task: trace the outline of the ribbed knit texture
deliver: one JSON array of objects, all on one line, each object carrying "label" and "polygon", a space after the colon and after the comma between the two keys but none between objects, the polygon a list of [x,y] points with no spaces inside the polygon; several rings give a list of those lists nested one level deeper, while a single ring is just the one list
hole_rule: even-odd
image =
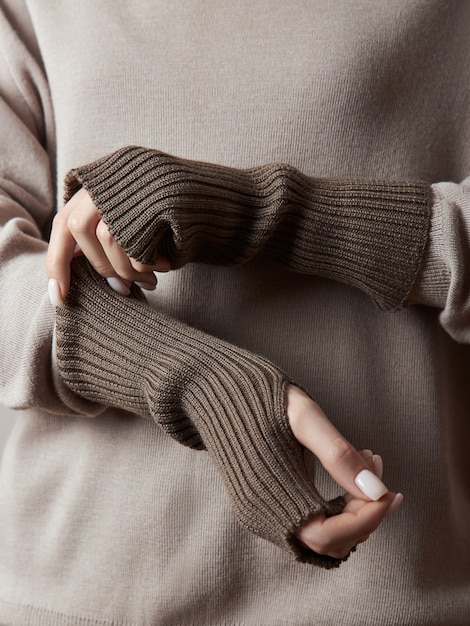
[{"label": "ribbed knit texture", "polygon": [[137,291],[138,298],[125,298],[114,293],[89,265],[84,257],[73,261],[73,279],[70,293],[64,304],[57,309],[57,355],[59,371],[66,385],[77,394],[93,401],[131,411],[153,419],[170,435],[181,443],[197,449],[206,449],[217,464],[231,497],[238,519],[250,531],[292,552],[298,560],[328,567],[338,566],[340,560],[318,555],[295,542],[293,533],[302,522],[317,514],[331,515],[339,512],[343,504],[341,498],[328,503],[317,493],[304,464],[304,449],[294,438],[287,421],[285,399],[288,378],[270,362],[249,352],[198,331],[149,307]]},{"label": "ribbed knit texture", "polygon": [[429,186],[422,183],[343,179],[312,178],[287,165],[274,164],[243,170],[177,158],[157,151],[138,147],[126,147],[91,164],[72,170],[66,178],[66,200],[81,186],[87,189],[114,237],[130,256],[144,263],[153,264],[160,253],[168,257],[175,269],[189,262],[228,265],[243,263],[261,253],[278,266],[301,273],[318,275],[358,287],[371,296],[381,309],[394,310],[402,305],[414,283],[426,245],[432,198]]}]

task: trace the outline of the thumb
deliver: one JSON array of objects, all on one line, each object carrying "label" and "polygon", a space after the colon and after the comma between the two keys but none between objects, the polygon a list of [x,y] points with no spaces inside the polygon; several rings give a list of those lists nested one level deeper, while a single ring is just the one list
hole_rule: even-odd
[{"label": "thumb", "polygon": [[310,397],[297,387],[290,385],[287,390],[287,414],[292,432],[297,440],[314,454],[334,480],[348,492],[358,498],[373,500],[378,500],[388,493],[388,489],[380,479],[372,472],[363,456],[347,441],[328,419],[322,410]]}]

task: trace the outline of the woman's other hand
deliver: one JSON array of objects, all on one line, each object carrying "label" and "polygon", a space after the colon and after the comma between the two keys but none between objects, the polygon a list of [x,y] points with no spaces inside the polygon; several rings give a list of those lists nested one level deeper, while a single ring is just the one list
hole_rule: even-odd
[{"label": "woman's other hand", "polygon": [[87,191],[82,188],[70,199],[54,218],[46,261],[46,273],[49,280],[49,293],[53,304],[57,305],[61,303],[68,293],[70,285],[70,263],[75,255],[84,254],[97,272],[107,280],[111,287],[123,295],[128,295],[131,283],[135,282],[144,289],[154,290],[157,282],[154,271],[164,272],[170,269],[169,262],[163,257],[159,258],[155,266],[144,265],[129,257],[112,236]]}]

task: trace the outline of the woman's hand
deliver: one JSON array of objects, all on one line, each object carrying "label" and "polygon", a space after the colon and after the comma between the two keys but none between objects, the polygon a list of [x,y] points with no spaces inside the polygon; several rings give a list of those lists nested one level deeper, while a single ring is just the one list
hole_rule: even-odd
[{"label": "woman's hand", "polygon": [[53,222],[48,252],[46,260],[46,273],[49,280],[49,291],[53,304],[59,305],[68,293],[70,284],[70,261],[78,254],[84,254],[98,273],[108,280],[111,287],[123,295],[128,295],[130,284],[135,281],[143,289],[154,290],[156,285],[155,271],[165,272],[170,269],[169,262],[164,257],[159,258],[155,266],[144,265],[129,257],[116,241],[109,231],[87,191],[81,188],[57,214]]},{"label": "woman's hand", "polygon": [[385,517],[393,513],[400,505],[403,499],[402,495],[389,492],[380,479],[382,468],[381,458],[369,451],[358,452],[339,432],[331,423],[317,404],[297,387],[289,386],[287,394],[287,413],[292,431],[296,439],[316,456],[328,472],[346,491],[346,505],[342,513],[333,517],[318,516],[302,525],[298,530],[297,535],[298,540],[319,554],[328,555],[334,558],[344,558],[357,543],[364,542],[378,527]]}]

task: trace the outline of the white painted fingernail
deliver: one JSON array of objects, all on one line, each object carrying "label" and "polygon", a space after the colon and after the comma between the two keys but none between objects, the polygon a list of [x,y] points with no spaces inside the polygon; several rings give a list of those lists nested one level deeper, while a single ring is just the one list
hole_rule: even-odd
[{"label": "white painted fingernail", "polygon": [[60,291],[59,285],[56,279],[51,278],[48,282],[48,293],[51,304],[55,307],[62,305],[62,299]]},{"label": "white painted fingernail", "polygon": [[135,281],[135,284],[141,288],[141,289],[148,290],[152,291],[156,289],[156,284],[155,284],[140,282]]},{"label": "white painted fingernail", "polygon": [[374,454],[372,458],[373,462],[374,470],[374,472],[379,479],[381,479],[383,475],[383,461],[381,456],[376,454]]},{"label": "white painted fingernail", "polygon": [[106,280],[109,286],[117,293],[121,295],[126,296],[130,295],[130,290],[126,284],[120,279],[116,277],[107,277]]},{"label": "white painted fingernail", "polygon": [[372,500],[378,500],[389,491],[379,478],[372,472],[370,470],[364,469],[355,477],[355,483],[362,493]]}]

